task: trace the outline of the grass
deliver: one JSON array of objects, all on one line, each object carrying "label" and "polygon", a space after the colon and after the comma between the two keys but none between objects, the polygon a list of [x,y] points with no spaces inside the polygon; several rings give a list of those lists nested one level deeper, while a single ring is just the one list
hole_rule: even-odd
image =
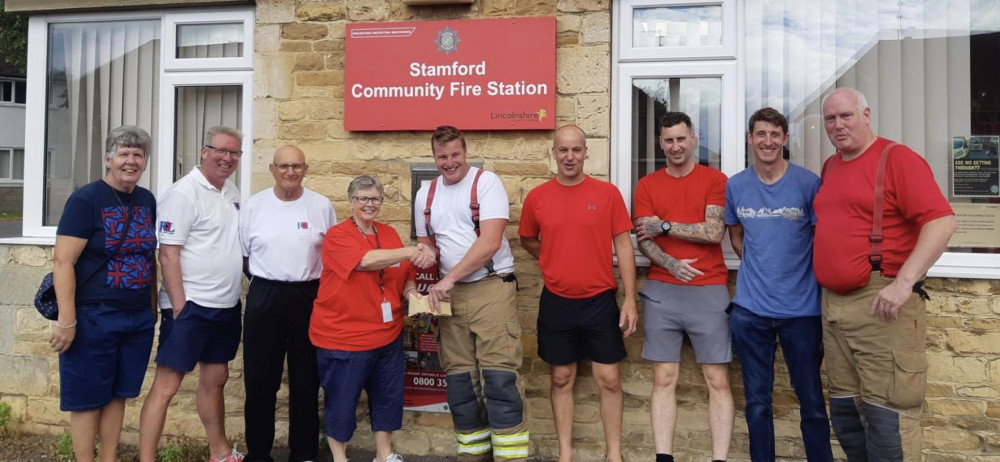
[{"label": "grass", "polygon": [[185,462],[185,450],[179,446],[178,446],[170,442],[167,447],[159,451],[158,456],[158,460],[161,462]]},{"label": "grass", "polygon": [[54,448],[60,460],[64,460],[75,461],[75,453],[73,447],[72,435],[68,432],[64,432],[60,436],[56,443],[54,443]]},{"label": "grass", "polygon": [[0,429],[5,435],[8,430],[8,425],[11,421],[12,417],[12,412],[11,405],[4,401],[0,401]]},{"label": "grass", "polygon": [[203,462],[209,459],[210,455],[205,441],[193,438],[185,437],[178,437],[174,438],[169,438],[166,446],[158,452],[158,460],[161,462]]}]

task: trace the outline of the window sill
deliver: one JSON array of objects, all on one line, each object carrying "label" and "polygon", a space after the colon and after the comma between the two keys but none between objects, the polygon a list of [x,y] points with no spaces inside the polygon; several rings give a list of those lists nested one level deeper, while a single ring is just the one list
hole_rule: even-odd
[{"label": "window sill", "polygon": [[11,237],[7,238],[0,238],[0,245],[25,245],[48,246],[54,246],[55,242],[55,237]]},{"label": "window sill", "polygon": [[[927,277],[938,278],[992,279],[1000,279],[1000,267],[992,264],[989,260],[991,256],[995,258],[995,254],[976,254],[974,258],[969,258],[969,254],[951,253],[945,253],[928,272]],[[725,261],[727,268],[731,271],[739,270],[740,260],[733,255],[725,255]],[[644,256],[638,253],[635,258],[637,267],[650,267],[650,261]],[[614,262],[617,266],[617,258]]]}]

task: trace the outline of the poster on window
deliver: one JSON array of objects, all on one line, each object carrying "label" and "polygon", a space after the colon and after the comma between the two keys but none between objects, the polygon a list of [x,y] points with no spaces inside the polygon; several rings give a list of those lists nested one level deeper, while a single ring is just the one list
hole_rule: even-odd
[{"label": "poster on window", "polygon": [[[438,327],[436,317],[426,314],[407,317],[404,324],[403,339],[404,355],[406,361],[404,383],[404,409],[431,412],[449,412],[446,396],[446,378],[439,359],[439,346],[436,337]],[[418,291],[425,295],[429,286],[437,281],[437,266],[427,270],[419,270],[417,275]]]},{"label": "poster on window", "polygon": [[952,175],[952,197],[1000,198],[1000,160],[997,155],[1000,150],[1000,136],[970,136],[967,141],[965,137],[954,137],[952,149],[953,164]]},{"label": "poster on window", "polygon": [[517,18],[401,22],[358,23],[348,24],[345,31],[344,126],[349,131],[433,130],[440,125],[453,125],[463,130],[550,130],[555,128],[556,80],[555,68],[556,22],[555,17],[521,17]]},{"label": "poster on window", "polygon": [[[404,382],[404,409],[431,412],[450,412],[446,399],[446,378],[438,357],[439,345],[436,339],[438,326],[436,317],[428,314],[406,317],[403,334],[404,352],[406,360]],[[436,177],[438,173],[434,164],[413,164],[411,168],[411,197],[415,197],[419,188],[426,185]],[[426,296],[429,287],[438,281],[439,268],[437,264],[427,269],[417,269],[416,280],[418,293]],[[415,228],[410,237],[416,238]],[[418,210],[415,204],[411,214]]]},{"label": "poster on window", "polygon": [[955,214],[958,227],[948,243],[949,247],[977,248],[1000,248],[1000,204],[962,203],[954,203],[950,204]]}]

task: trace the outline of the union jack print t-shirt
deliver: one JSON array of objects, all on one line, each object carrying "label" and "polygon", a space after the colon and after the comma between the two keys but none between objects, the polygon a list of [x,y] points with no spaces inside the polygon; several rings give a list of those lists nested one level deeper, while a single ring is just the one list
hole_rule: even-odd
[{"label": "union jack print t-shirt", "polygon": [[151,192],[138,186],[131,193],[118,192],[102,180],[98,180],[75,191],[68,199],[58,226],[57,234],[87,239],[87,243],[75,266],[77,280],[76,303],[104,303],[120,309],[149,309],[151,297],[150,290],[154,281],[154,253],[156,246],[156,202]]}]

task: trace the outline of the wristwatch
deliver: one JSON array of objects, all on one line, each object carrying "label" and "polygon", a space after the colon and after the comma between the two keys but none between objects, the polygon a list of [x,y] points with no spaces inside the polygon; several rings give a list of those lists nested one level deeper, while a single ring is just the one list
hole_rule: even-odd
[{"label": "wristwatch", "polygon": [[661,223],[661,227],[662,235],[668,235],[670,230],[671,230],[671,225],[669,221],[664,221]]}]

